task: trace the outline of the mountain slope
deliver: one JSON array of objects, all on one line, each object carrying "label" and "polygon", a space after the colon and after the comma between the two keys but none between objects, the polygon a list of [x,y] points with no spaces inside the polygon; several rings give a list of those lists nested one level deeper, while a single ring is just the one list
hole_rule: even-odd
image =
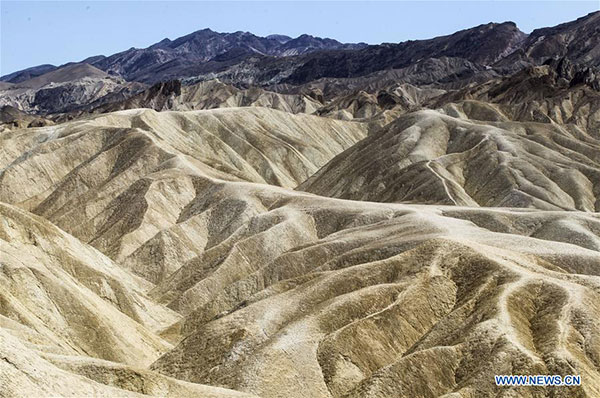
[{"label": "mountain slope", "polygon": [[600,88],[597,71],[592,68],[578,66],[563,58],[538,67],[530,67],[509,77],[493,79],[481,84],[474,84],[459,90],[451,90],[423,101],[422,105],[439,111],[422,111],[403,116],[340,155],[298,188],[311,192],[343,198],[392,202],[410,201],[480,206],[502,206],[574,209],[598,212],[599,159],[596,155],[599,144]]},{"label": "mountain slope", "polygon": [[563,57],[565,56],[578,63],[582,63],[595,66],[600,66],[600,11],[589,14],[574,21],[568,22],[552,27],[536,29],[529,36],[524,44],[523,49],[526,56],[531,58],[537,62],[543,62],[548,58]]},{"label": "mountain slope", "polygon": [[[1,95],[0,120],[0,215],[0,397],[27,396],[341,398],[419,397],[426,398],[598,398],[600,391],[600,73],[597,69],[597,12],[569,23],[524,34],[512,23],[488,24],[430,40],[362,47],[304,35],[295,39],[279,35],[263,38],[241,32],[222,34],[207,30],[107,57],[91,57],[83,63],[13,74]],[[580,387],[499,387],[493,376],[502,375],[581,375]],[[177,78],[148,87],[117,75],[149,82]],[[50,115],[42,117],[25,114],[16,107]]]},{"label": "mountain slope", "polygon": [[[574,21],[549,28],[537,29],[529,36],[520,31],[513,22],[491,23],[463,30],[450,35],[424,40],[413,40],[400,43],[386,43],[353,50],[324,50],[300,56],[281,59],[266,57],[241,58],[231,64],[222,63],[207,64],[200,68],[192,68],[185,71],[183,76],[195,77],[205,80],[217,75],[222,81],[228,76],[227,82],[235,84],[256,84],[261,85],[284,84],[299,85],[325,78],[349,78],[369,75],[377,72],[406,68],[421,62],[434,62],[439,59],[451,58],[468,65],[467,69],[452,77],[451,81],[459,81],[470,75],[491,74],[504,75],[514,73],[526,66],[538,65],[553,57],[566,56],[586,65],[598,65],[599,60],[597,32],[599,11]],[[436,82],[430,79],[429,84]]]},{"label": "mountain slope", "polygon": [[108,74],[95,67],[88,64],[83,63],[81,64],[72,64],[58,68],[28,80],[23,81],[12,87],[17,88],[21,88],[38,89],[50,83],[63,83],[84,78],[91,78],[102,79],[108,77]]},{"label": "mountain slope", "polygon": [[175,313],[148,300],[143,292],[152,285],[132,275],[94,249],[61,231],[47,221],[17,208],[0,203],[0,260],[2,267],[0,273],[0,353],[0,381],[2,385],[2,396],[63,396],[67,395],[88,396],[171,396],[242,397],[247,395],[221,389],[186,383],[143,370],[146,365],[171,346],[147,328],[159,331],[168,326],[179,318]]},{"label": "mountain slope", "polygon": [[[34,130],[19,130],[3,135],[0,156],[0,201],[17,204],[45,217],[83,241],[89,243],[119,262],[143,264],[149,255],[155,259],[135,272],[155,281],[170,273],[183,259],[199,250],[202,240],[194,233],[179,242],[188,233],[186,229],[176,232],[177,237],[160,234],[177,223],[179,212],[188,205],[195,193],[207,189],[205,178],[212,178],[224,181],[245,181],[294,187],[313,173],[335,155],[365,136],[365,126],[358,123],[337,121],[313,116],[297,115],[261,108],[249,108],[188,112],[157,112],[146,110],[134,110],[98,116],[86,121],[65,123],[59,126]],[[206,222],[219,224],[228,211],[238,212],[235,205],[232,209],[225,206],[218,212],[208,215]],[[171,239],[184,247],[164,253],[162,259],[156,259],[156,246],[168,245]],[[24,188],[20,181],[30,178],[33,183]]]},{"label": "mountain slope", "polygon": [[493,63],[509,53],[521,43],[526,37],[512,22],[500,24],[492,23],[457,32],[451,35],[438,37],[427,40],[409,41],[397,44],[384,44],[376,46],[370,46],[364,49],[352,52],[318,53],[308,57],[307,61],[293,72],[285,81],[294,84],[298,84],[324,77],[347,77],[358,76],[386,69],[397,69],[402,68],[425,58],[451,57],[462,58],[472,62],[484,64]]},{"label": "mountain slope", "polygon": [[[501,389],[490,380],[493,374],[581,372],[590,380],[598,379],[594,359],[596,347],[584,354],[577,344],[568,343],[578,335],[594,347],[598,330],[591,320],[598,310],[597,283],[598,246],[597,217],[540,212],[511,212],[456,210],[449,217],[444,209],[340,201],[283,194],[276,207],[253,217],[244,228],[194,259],[150,293],[186,316],[181,329],[187,337],[173,350],[161,357],[151,368],[179,378],[223,385],[267,396],[360,397],[402,395],[435,397],[453,393],[457,396],[501,396]],[[542,238],[495,233],[485,229],[522,222],[526,225],[540,222],[548,235]],[[575,393],[591,397],[599,390],[593,381]],[[590,250],[577,245],[582,236],[589,236]],[[570,233],[563,226],[580,233],[566,244],[561,243]],[[526,387],[515,391],[519,396],[528,396]],[[577,283],[568,272],[594,274],[577,276]],[[230,194],[240,191],[232,186]]]},{"label": "mountain slope", "polygon": [[[149,301],[144,294],[152,285],[122,269],[102,254],[55,227],[47,221],[16,208],[1,204],[3,220],[1,234],[3,270],[2,275],[2,315],[35,331],[35,340],[49,347],[50,352],[72,355],[79,354],[141,366],[147,364],[170,346],[151,331],[157,332],[178,319],[177,315]],[[94,338],[90,338],[92,329]]]},{"label": "mountain slope", "polygon": [[336,157],[317,173],[297,188],[322,195],[351,199],[390,202],[402,201],[477,206],[527,207],[592,211],[600,211],[600,178],[599,137],[590,136],[575,127],[531,122],[512,122],[498,109],[492,105],[475,101],[468,101],[458,104],[449,104],[441,111],[425,110],[411,113],[403,116]]}]

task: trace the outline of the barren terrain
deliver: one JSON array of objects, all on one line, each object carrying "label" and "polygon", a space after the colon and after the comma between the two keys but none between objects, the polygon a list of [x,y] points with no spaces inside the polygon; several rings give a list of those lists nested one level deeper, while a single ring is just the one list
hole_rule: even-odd
[{"label": "barren terrain", "polygon": [[[0,202],[0,397],[206,397],[321,398],[418,397],[423,398],[600,397],[600,75],[596,69],[598,12],[567,24],[523,34],[513,23],[489,24],[435,39],[368,47],[306,36],[261,38],[246,33],[220,34],[205,29],[179,39],[60,67],[44,65],[9,75],[0,90]],[[506,374],[581,375],[580,387],[498,387],[493,376]],[[391,66],[367,64],[374,54]],[[214,71],[214,65],[236,59],[242,59]]]}]

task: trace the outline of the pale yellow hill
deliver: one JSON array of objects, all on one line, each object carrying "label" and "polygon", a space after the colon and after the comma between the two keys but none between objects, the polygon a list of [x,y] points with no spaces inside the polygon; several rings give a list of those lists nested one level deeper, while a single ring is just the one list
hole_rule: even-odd
[{"label": "pale yellow hill", "polygon": [[96,250],[62,231],[47,221],[15,207],[0,203],[0,381],[2,397],[38,397],[71,396],[118,397],[164,396],[241,397],[245,395],[226,390],[187,383],[165,377],[143,369],[173,345],[156,334],[180,318],[177,314],[149,300],[143,293],[153,285],[126,271]]},{"label": "pale yellow hill", "polygon": [[[18,130],[0,136],[0,201],[16,204],[43,216],[83,241],[88,242],[121,263],[136,252],[155,259],[134,271],[155,282],[176,268],[178,263],[198,253],[204,244],[195,231],[202,225],[193,226],[191,230],[184,226],[165,235],[160,232],[177,223],[181,211],[198,194],[205,190],[217,190],[203,182],[206,177],[227,181],[246,181],[294,187],[313,173],[330,159],[363,137],[365,133],[365,125],[304,115],[295,115],[264,108],[238,108],[191,112],[157,112],[149,110],[128,110],[46,128]],[[227,209],[206,216],[211,220],[217,220]]]},{"label": "pale yellow hill", "polygon": [[493,207],[524,207],[552,210],[579,210],[592,212],[600,210],[600,140],[573,125],[562,126],[552,123],[512,122],[494,105],[472,101],[459,104],[449,104],[439,111],[424,110],[404,115],[336,157],[298,188],[316,194],[349,199],[388,202],[433,203]]},{"label": "pale yellow hill", "polygon": [[[8,350],[5,381],[34,362],[52,378],[69,373],[73,383],[42,385],[40,395],[96,394],[97,384],[141,393],[147,384],[153,386],[149,394],[160,395],[163,387],[174,396],[203,396],[195,387],[156,375],[232,389],[266,397],[502,397],[508,395],[528,397],[564,396],[595,397],[600,395],[600,217],[590,211],[567,211],[382,203],[336,199],[288,189],[304,174],[362,137],[364,125],[262,109],[247,108],[179,113],[131,110],[45,128],[18,130],[2,135],[0,200],[12,203],[1,208],[14,227],[3,224],[7,271],[22,268],[22,283],[6,275],[0,284],[23,309],[18,312],[1,307]],[[396,170],[384,160],[412,139],[410,162],[429,162],[436,175],[446,175],[433,160],[459,152],[467,164],[476,151],[467,150],[484,139],[519,170],[574,167],[584,162],[572,152],[570,157],[551,145],[554,129],[528,134],[507,122],[480,124],[470,119],[431,111],[412,114],[392,125],[395,135],[375,134],[353,147],[386,137],[378,148],[353,159],[355,167],[337,170],[337,179],[350,180],[352,171],[362,172],[365,159],[380,163],[375,169],[383,177]],[[494,386],[494,374],[581,374],[584,385],[561,390],[526,387],[507,389]],[[99,319],[98,340],[82,339],[75,318]],[[439,181],[427,185],[431,195],[449,194]],[[127,331],[129,338],[114,342],[109,330]],[[370,176],[362,181],[362,192],[369,192]],[[22,286],[44,295],[23,294]],[[68,325],[64,334],[57,333],[59,323]],[[20,356],[20,344],[33,346]],[[63,233],[42,217],[74,235]],[[581,166],[581,174],[595,171]],[[41,260],[31,261],[30,250]]]}]

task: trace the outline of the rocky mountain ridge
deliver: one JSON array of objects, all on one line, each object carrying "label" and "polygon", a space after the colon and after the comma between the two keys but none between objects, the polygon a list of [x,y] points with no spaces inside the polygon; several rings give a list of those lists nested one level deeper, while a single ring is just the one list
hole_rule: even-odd
[{"label": "rocky mountain ridge", "polygon": [[[363,43],[353,44],[344,44],[332,39],[316,37],[304,34],[294,39],[290,38],[282,40],[282,36],[259,37],[248,32],[220,33],[207,29],[203,29],[173,40],[167,38],[144,49],[131,48],[125,51],[109,56],[95,56],[85,59],[81,63],[94,66],[112,75],[120,76],[129,81],[138,80],[138,77],[148,73],[169,62],[174,62],[180,65],[206,62],[219,56],[223,59],[230,57],[232,53],[247,56],[254,54],[267,55],[279,57],[303,54],[314,51],[329,49],[358,49],[367,45]],[[19,83],[59,68],[52,65],[42,65],[0,77],[0,81]]]},{"label": "rocky mountain ridge", "polygon": [[[82,61],[111,74],[116,74],[130,81],[134,80],[146,83],[185,78],[205,78],[231,70],[246,70],[252,75],[226,81],[235,84],[256,84],[260,85],[277,83],[302,84],[322,78],[343,78],[361,76],[383,70],[400,69],[424,60],[445,57],[462,59],[503,74],[513,73],[526,65],[540,64],[552,57],[566,56],[578,63],[597,66],[599,61],[597,36],[600,13],[596,12],[574,21],[553,27],[534,30],[530,35],[524,33],[512,22],[486,24],[428,40],[407,41],[399,44],[386,43],[378,45],[354,44],[343,44],[334,40],[302,35],[294,39],[283,39],[279,36],[262,38],[247,32],[219,33],[206,29],[172,40],[166,39],[145,49],[131,49],[109,56],[95,56]],[[24,81],[25,77],[49,71],[47,65],[1,77],[0,80],[13,83]]]},{"label": "rocky mountain ridge", "polygon": [[[385,89],[389,82],[399,82],[452,90],[516,73],[525,68],[541,65],[561,56],[583,66],[595,67],[600,61],[598,35],[600,11],[567,23],[550,28],[537,29],[527,36],[512,22],[486,24],[428,40],[409,41],[397,44],[387,43],[379,45],[343,44],[334,40],[302,35],[294,39],[280,36],[262,38],[246,32],[220,33],[205,29],[174,40],[166,39],[145,49],[132,49],[106,57],[100,56],[91,57],[78,64],[69,64],[59,68],[43,66],[14,73],[1,79],[12,84],[2,89],[3,105],[13,106],[27,112],[48,113],[64,112],[124,99],[140,92],[146,84],[180,79],[185,86],[216,79],[242,89],[257,87],[284,94],[295,94],[321,90],[326,100],[358,90],[376,86]],[[28,85],[31,90],[39,90],[41,82],[64,83],[65,75],[75,82],[79,76],[70,70],[87,70],[82,75],[96,79],[104,72],[108,79],[125,79],[118,84],[100,87],[95,83],[83,89],[70,88],[54,94],[47,91],[40,95],[40,101],[35,100],[35,91],[23,94],[14,90]],[[57,106],[40,103],[50,94],[49,101],[64,104]],[[96,95],[81,95],[74,92],[94,92]],[[65,96],[79,97],[72,101],[65,101]]]}]

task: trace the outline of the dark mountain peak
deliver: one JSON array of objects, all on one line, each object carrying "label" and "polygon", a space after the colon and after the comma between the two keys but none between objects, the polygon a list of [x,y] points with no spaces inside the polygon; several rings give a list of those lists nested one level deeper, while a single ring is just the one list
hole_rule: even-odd
[{"label": "dark mountain peak", "polygon": [[164,38],[164,39],[157,43],[149,47],[151,49],[157,48],[161,48],[169,46],[172,42],[169,38]]},{"label": "dark mountain peak", "polygon": [[208,28],[198,30],[187,35],[177,38],[169,43],[169,48],[175,48],[185,43],[190,42],[197,42],[201,41],[220,36],[221,34],[213,31]]},{"label": "dark mountain peak", "polygon": [[204,28],[202,29],[201,29],[191,33],[190,35],[199,35],[216,34],[221,34],[217,32],[212,30],[209,28]]},{"label": "dark mountain peak", "polygon": [[282,44],[292,40],[292,39],[293,38],[286,35],[276,34],[272,34],[267,36],[266,37],[266,38],[271,40],[275,40]]},{"label": "dark mountain peak", "polygon": [[521,31],[515,23],[511,21],[507,21],[503,22],[492,22],[478,26],[473,28],[467,29],[457,32],[458,35],[462,33],[467,34],[496,33],[509,32],[524,37],[528,35]]},{"label": "dark mountain peak", "polygon": [[490,23],[473,28],[460,31],[450,36],[447,36],[447,41],[442,38],[431,39],[445,44],[443,50],[446,56],[456,56],[465,58],[484,65],[491,64],[508,55],[517,49],[527,38],[527,34],[521,31],[514,22],[505,22],[501,23]]},{"label": "dark mountain peak", "polygon": [[493,27],[508,27],[517,28],[517,24],[513,21],[505,21],[503,22],[490,22],[487,24],[486,25]]},{"label": "dark mountain peak", "polygon": [[501,24],[497,22],[489,22],[487,23],[481,24],[474,27],[463,29],[456,32],[453,34],[458,34],[462,32],[466,32],[475,31],[479,30],[479,31],[487,29],[493,29],[499,27]]},{"label": "dark mountain peak", "polygon": [[198,30],[187,35],[185,35],[174,40],[172,43],[183,42],[192,40],[197,39],[201,39],[208,38],[220,35],[222,34],[215,32],[208,28]]},{"label": "dark mountain peak", "polygon": [[[213,67],[218,69],[251,59],[256,55],[280,57],[297,55],[324,49],[352,49],[365,47],[360,44],[344,44],[331,39],[323,39],[305,34],[295,39],[281,35],[272,35],[268,37],[260,37],[246,31],[239,31],[227,33],[221,33],[205,28],[173,40],[165,39],[145,49],[132,49],[98,60],[92,64],[109,73],[121,75],[128,80],[136,80],[152,83],[165,79],[190,76],[191,71],[207,70]],[[200,66],[210,62],[209,66]]]},{"label": "dark mountain peak", "polygon": [[[461,35],[471,33],[480,33],[485,31],[496,30],[517,30],[520,32],[515,22],[511,21],[507,21],[503,22],[490,22],[473,27],[460,30],[448,36]],[[432,41],[441,37],[448,37],[446,36],[442,36],[431,39]]]},{"label": "dark mountain peak", "polygon": [[317,37],[307,34],[303,34],[292,40],[295,40],[299,42],[310,42],[333,43],[337,43],[341,44],[340,42],[334,39]]},{"label": "dark mountain peak", "polygon": [[505,21],[500,23],[496,22],[491,22],[485,26],[490,30],[500,32],[513,32],[518,33],[518,34],[523,36],[527,36],[527,34],[521,31],[518,27],[516,23],[512,21]]}]

